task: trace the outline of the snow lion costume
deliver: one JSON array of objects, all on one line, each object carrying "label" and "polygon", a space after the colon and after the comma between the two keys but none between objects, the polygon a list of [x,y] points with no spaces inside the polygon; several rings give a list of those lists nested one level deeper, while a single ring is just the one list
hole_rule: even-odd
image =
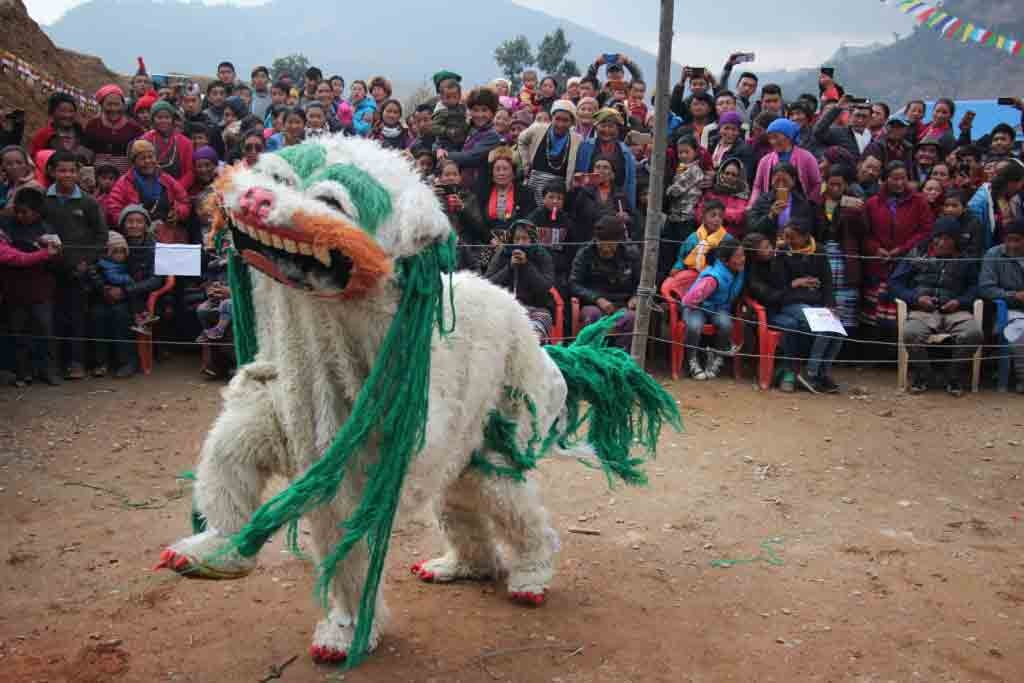
[{"label": "snow lion costume", "polygon": [[[253,570],[258,552],[276,531],[287,526],[293,548],[299,518],[308,526],[318,570],[317,593],[326,612],[315,628],[311,653],[319,661],[356,664],[377,646],[384,602],[381,578],[396,512],[432,503],[447,548],[442,556],[412,567],[421,580],[434,582],[505,577],[510,598],[539,606],[551,584],[558,541],[528,470],[551,451],[577,456],[632,484],[645,481],[630,450],[638,442],[652,453],[663,421],[679,427],[676,403],[623,352],[602,344],[614,319],[589,327],[572,346],[539,347],[524,310],[509,293],[468,272],[453,275],[455,241],[448,221],[433,193],[401,156],[360,138],[323,138],[262,156],[254,167],[229,169],[218,182],[217,240],[230,234],[229,267],[239,371],[224,392],[224,405],[201,450],[194,492],[198,532],[163,550],[159,565],[189,576],[232,580]],[[291,480],[288,488],[261,505],[265,483],[275,473]]]}]

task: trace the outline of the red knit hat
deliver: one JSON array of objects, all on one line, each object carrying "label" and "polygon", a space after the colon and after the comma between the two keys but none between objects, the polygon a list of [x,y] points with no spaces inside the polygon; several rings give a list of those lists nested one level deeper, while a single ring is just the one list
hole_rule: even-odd
[{"label": "red knit hat", "polygon": [[158,99],[158,96],[155,92],[149,91],[137,100],[133,108],[133,112],[137,114],[141,110],[146,110],[151,109]]}]

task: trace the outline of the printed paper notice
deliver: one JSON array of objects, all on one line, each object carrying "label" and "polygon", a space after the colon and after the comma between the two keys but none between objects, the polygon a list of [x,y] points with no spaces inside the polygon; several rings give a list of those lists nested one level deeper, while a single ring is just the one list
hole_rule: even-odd
[{"label": "printed paper notice", "polygon": [[846,331],[842,323],[830,309],[826,308],[813,308],[809,307],[802,310],[812,332],[827,332],[836,333],[844,336],[848,336]]},{"label": "printed paper notice", "polygon": [[193,276],[201,276],[201,245],[156,243],[154,270],[156,275]]}]

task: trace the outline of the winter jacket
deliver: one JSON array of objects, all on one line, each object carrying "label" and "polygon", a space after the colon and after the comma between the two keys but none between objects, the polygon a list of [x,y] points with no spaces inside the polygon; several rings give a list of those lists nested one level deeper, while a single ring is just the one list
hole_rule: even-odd
[{"label": "winter jacket", "polygon": [[[890,209],[890,197],[884,188],[876,195],[868,200],[865,209],[867,229],[863,243],[863,253],[867,256],[878,256],[878,249],[895,250],[896,257],[906,255],[922,241],[930,237],[934,222],[933,214],[924,197],[918,193],[908,193],[894,200],[894,206]],[[864,275],[884,279],[890,274],[891,264],[879,259],[869,259],[864,264]]]},{"label": "winter jacket", "polygon": [[489,153],[501,144],[501,137],[494,129],[493,125],[489,125],[485,128],[479,130],[472,128],[460,151],[448,150],[448,159],[457,163],[462,171],[463,186],[468,188],[475,187],[478,183],[479,174],[487,169]]},{"label": "winter jacket", "polygon": [[[792,304],[803,304],[816,307],[834,307],[835,303],[830,262],[820,247],[812,254],[801,254],[792,252],[788,247],[780,250],[773,261],[773,276],[782,294],[780,304],[784,306]],[[816,288],[792,287],[792,281],[802,277],[813,277],[819,280],[820,286]]]},{"label": "winter jacket", "polygon": [[444,149],[449,152],[461,150],[469,133],[470,125],[467,119],[467,111],[465,105],[461,104],[453,108],[446,107],[439,102],[433,113],[430,133],[433,140],[433,150]]},{"label": "winter jacket", "polygon": [[[789,162],[796,168],[801,187],[808,200],[815,204],[820,203],[822,183],[817,159],[808,151],[799,147],[793,147]],[[778,153],[773,151],[763,157],[758,164],[754,182],[752,187],[750,204],[752,208],[760,195],[769,191],[772,171],[780,161]]]},{"label": "winter jacket", "polygon": [[862,242],[866,231],[864,211],[851,208],[836,207],[830,220],[823,205],[816,207],[817,213],[816,227],[818,232],[818,239],[823,244],[828,241],[838,242],[844,256],[846,286],[858,288],[862,280],[861,259]]},{"label": "winter jacket", "polygon": [[[519,302],[526,306],[541,308],[549,308],[551,303],[549,291],[554,285],[554,267],[552,257],[543,246],[536,244],[526,246],[511,244],[502,247],[489,262],[486,278],[493,283],[512,291]],[[511,262],[511,254],[518,249],[527,253],[527,263],[521,266],[514,266]]]},{"label": "winter jacket", "polygon": [[604,298],[618,306],[624,306],[636,293],[640,276],[640,258],[638,252],[626,245],[620,243],[613,258],[605,260],[599,256],[597,241],[583,247],[577,254],[573,262],[569,282],[572,295],[579,298],[584,305],[595,305],[598,299]]},{"label": "winter jacket", "polygon": [[978,220],[981,225],[981,234],[983,238],[981,249],[985,252],[998,242],[999,234],[998,225],[996,220],[995,201],[991,191],[991,183],[984,183],[975,193],[968,204],[967,211]]},{"label": "winter jacket", "polygon": [[[365,97],[358,103],[353,105],[353,116],[352,125],[356,134],[361,137],[368,137],[372,131],[373,125],[373,113],[376,112],[376,101],[371,97]],[[370,113],[369,120],[366,120],[366,114]]]},{"label": "winter jacket", "polygon": [[913,252],[915,259],[900,261],[889,280],[889,284],[894,297],[905,301],[912,311],[918,309],[917,300],[924,295],[936,299],[936,310],[952,300],[958,300],[961,310],[970,310],[978,293],[976,264],[966,260],[955,260],[931,258],[927,253],[931,243],[927,242],[918,246]]},{"label": "winter jacket", "polygon": [[145,132],[139,123],[124,115],[116,126],[111,126],[103,116],[98,116],[85,126],[83,144],[96,154],[96,163],[112,163],[122,172],[126,171],[129,165],[127,154],[129,144]]},{"label": "winter jacket", "polygon": [[1024,308],[1024,304],[1016,300],[1014,293],[1024,291],[1024,258],[1012,258],[1006,255],[1006,245],[998,245],[988,250],[983,260],[978,285],[978,292],[981,297],[990,301],[1003,298],[1011,308],[1018,309]]},{"label": "winter jacket", "polygon": [[[109,225],[117,225],[120,213],[123,208],[132,204],[142,204],[138,189],[136,187],[133,174],[129,172],[120,177],[115,183],[106,199],[105,207],[107,220]],[[190,214],[190,205],[186,191],[178,183],[175,179],[168,174],[160,172],[159,181],[162,186],[166,200],[174,206],[178,223],[183,225]]]},{"label": "winter jacket", "polygon": [[54,264],[59,257],[51,257],[45,247],[41,247],[36,243],[43,234],[54,234],[53,227],[42,221],[30,226],[21,225],[12,218],[4,216],[0,221],[0,298],[7,305],[26,305],[51,302],[55,300],[57,288]]},{"label": "winter jacket", "polygon": [[152,130],[145,133],[142,137],[152,143],[156,149],[157,159],[163,170],[176,179],[182,188],[190,188],[194,182],[193,161],[193,146],[190,140],[180,133],[174,132],[168,145],[173,143],[175,149],[173,153],[177,159],[176,165],[177,173],[172,173],[170,169],[163,166],[165,160],[161,154],[161,150],[165,148],[164,138],[156,131]]},{"label": "winter jacket", "polygon": [[57,195],[56,186],[51,186],[44,199],[44,208],[43,212],[45,221],[53,227],[63,244],[61,255],[63,268],[66,273],[73,273],[80,262],[84,260],[89,265],[94,264],[97,259],[104,254],[108,237],[108,227],[103,208],[93,197],[81,191],[77,186],[71,197],[61,197]]},{"label": "winter jacket", "polygon": [[133,279],[129,273],[127,261],[122,263],[113,260],[107,257],[100,258],[96,265],[97,271],[101,277],[105,285],[121,287],[125,287],[134,283]]},{"label": "winter jacket", "polygon": [[[621,186],[616,188],[624,193],[628,199],[630,211],[636,209],[636,162],[630,149],[623,142],[618,142],[619,149],[624,160],[624,180]],[[597,138],[584,141],[580,146],[575,167],[576,172],[591,172],[593,167],[593,161],[599,147]]]},{"label": "winter jacket", "polygon": [[[814,126],[813,133],[816,144],[821,149],[835,146],[845,149],[856,159],[860,159],[862,154],[858,144],[856,135],[851,127],[846,125],[834,125],[836,121],[843,112],[839,107],[831,107],[822,114]],[[870,146],[870,141],[865,150]]]},{"label": "winter jacket", "polygon": [[965,212],[959,219],[961,230],[957,241],[960,250],[965,258],[981,259],[986,252],[984,228],[979,220],[969,212]]},{"label": "winter jacket", "polygon": [[552,212],[542,206],[536,208],[527,218],[536,227],[540,236],[539,242],[549,253],[553,262],[556,276],[561,280],[568,278],[574,256],[578,249],[574,244],[562,244],[566,242],[572,243],[589,242],[592,238],[592,231],[588,231],[584,234],[579,231],[569,211],[563,210],[559,211],[553,217]]},{"label": "winter jacket", "polygon": [[677,173],[673,181],[666,190],[666,196],[669,206],[668,221],[683,222],[689,220],[694,220],[697,205],[701,198],[702,192],[700,185],[704,178],[704,174],[698,163],[690,163],[682,174]]},{"label": "winter jacket", "polygon": [[767,312],[774,313],[781,307],[784,291],[779,285],[773,264],[775,259],[761,261],[751,255],[747,260],[748,266],[745,281],[747,292],[752,298],[766,308]]},{"label": "winter jacket", "polygon": [[858,155],[858,158],[869,156],[873,156],[881,161],[883,170],[891,161],[902,161],[909,169],[913,166],[914,160],[914,148],[912,144],[905,139],[897,146],[890,146],[887,135],[882,135],[870,144],[868,146],[862,155]]},{"label": "winter jacket", "polygon": [[[117,285],[123,289],[126,298],[134,299],[136,306],[144,306],[149,294],[164,285],[165,277],[154,274],[155,266],[155,241],[148,236],[138,240],[128,240],[128,260],[123,264],[132,282],[123,286]],[[90,270],[92,286],[95,292],[102,293],[104,286],[111,286],[105,281],[100,268],[96,267]]]},{"label": "winter jacket", "polygon": [[[747,212],[747,232],[760,232],[773,241],[784,226],[780,225],[779,217],[771,217],[770,212],[776,196],[775,189],[761,195],[750,207]],[[811,226],[811,234],[817,236],[817,231],[814,224],[816,219],[816,208],[799,191],[791,191],[790,220],[799,220]]]},{"label": "winter jacket", "polygon": [[625,226],[628,236],[633,234],[634,215],[628,204],[628,197],[622,192],[611,192],[605,202],[600,199],[597,188],[593,187],[584,187],[574,192],[573,209],[579,229],[578,232],[582,235],[592,235],[593,227],[601,217],[610,215],[614,216],[618,214],[620,205],[627,215]]},{"label": "winter jacket", "polygon": [[[716,170],[728,159],[738,159],[743,165],[746,183],[749,185],[753,182],[757,166],[754,162],[754,149],[740,138],[725,154]],[[717,147],[720,142],[720,138],[716,135],[712,135],[709,146],[707,148],[709,156],[713,157]]]},{"label": "winter jacket", "polygon": [[[550,125],[549,123],[538,122],[533,124],[521,133],[516,144],[519,156],[524,168],[524,177],[528,177],[534,160],[541,147],[545,143]],[[569,148],[565,174],[567,191],[572,189],[572,178],[577,166],[579,150],[583,140],[574,130],[570,130]]]},{"label": "winter jacket", "polygon": [[[53,137],[59,133],[53,125],[52,121],[49,121],[46,126],[37,130],[30,140],[28,151],[30,158],[35,159],[38,152],[48,148]],[[78,123],[74,123],[73,126],[80,140],[84,137],[84,132]]]},{"label": "winter jacket", "polygon": [[704,269],[691,287],[695,286],[704,278],[714,278],[717,282],[717,286],[713,293],[702,302],[701,308],[714,313],[721,312],[727,312],[733,309],[736,301],[743,291],[745,276],[744,272],[736,273],[729,269],[723,261],[719,260]]}]

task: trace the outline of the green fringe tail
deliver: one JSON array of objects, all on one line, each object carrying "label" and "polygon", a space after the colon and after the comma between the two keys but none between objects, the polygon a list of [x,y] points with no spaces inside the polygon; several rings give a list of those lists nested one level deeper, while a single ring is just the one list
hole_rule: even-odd
[{"label": "green fringe tail", "polygon": [[[365,538],[369,551],[368,571],[361,595],[354,637],[345,665],[353,668],[365,659],[374,616],[378,590],[405,475],[412,459],[424,446],[427,426],[432,333],[436,324],[444,337],[454,329],[454,313],[450,326],[444,320],[442,273],[452,273],[455,266],[455,237],[419,254],[397,262],[396,271],[402,294],[398,310],[388,330],[370,374],[355,401],[350,416],[322,456],[286,489],[261,506],[228,546],[247,558],[255,555],[279,528],[298,521],[305,513],[334,499],[345,475],[371,436],[378,438],[378,460],[365,464],[368,476],[361,502],[350,518],[343,523],[343,537],[321,562],[316,588],[319,600],[326,609],[328,589],[339,564],[359,541]],[[253,319],[236,314],[235,324],[249,327],[236,334],[236,345],[240,339],[255,339]],[[246,279],[238,270],[231,282],[234,307],[237,286],[244,302]],[[240,364],[246,356],[239,350]],[[248,303],[251,311],[251,286]]]}]

